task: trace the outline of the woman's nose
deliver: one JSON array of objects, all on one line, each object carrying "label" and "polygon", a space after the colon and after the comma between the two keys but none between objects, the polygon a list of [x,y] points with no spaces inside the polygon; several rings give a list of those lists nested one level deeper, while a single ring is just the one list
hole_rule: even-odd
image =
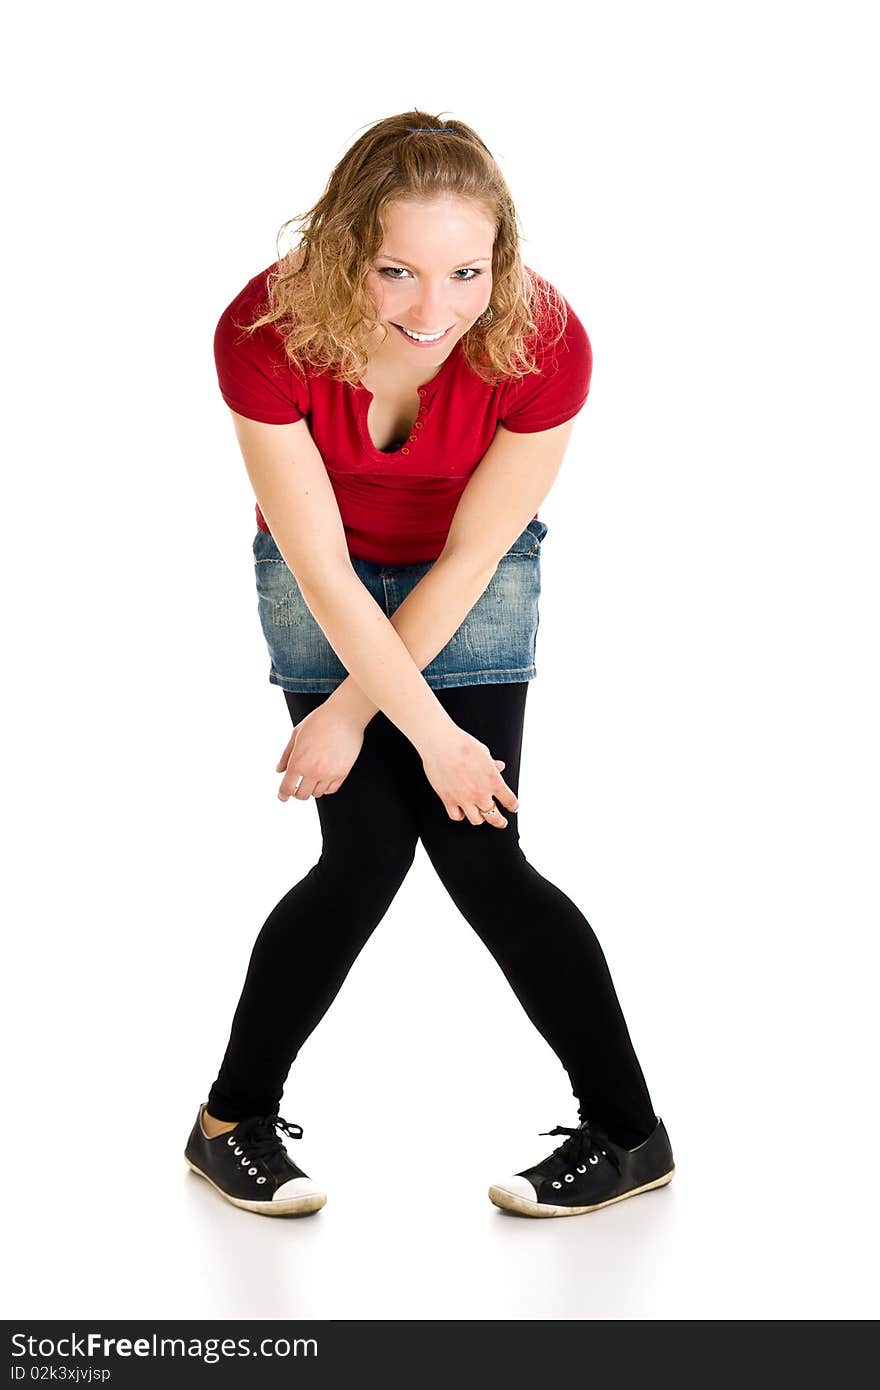
[{"label": "woman's nose", "polygon": [[448,311],[445,307],[445,298],[442,290],[426,288],[413,302],[410,315],[420,326],[423,331],[440,331],[448,327],[451,321],[448,316]]}]

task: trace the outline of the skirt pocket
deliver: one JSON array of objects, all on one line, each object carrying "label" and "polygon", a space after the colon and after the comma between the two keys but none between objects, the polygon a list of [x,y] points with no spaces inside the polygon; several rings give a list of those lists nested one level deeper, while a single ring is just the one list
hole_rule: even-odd
[{"label": "skirt pocket", "polygon": [[333,689],[346,678],[347,673],[306,603],[295,577],[281,555],[272,537],[260,531],[254,541],[254,565],[260,623],[270,658],[269,682],[293,691],[318,692]]}]

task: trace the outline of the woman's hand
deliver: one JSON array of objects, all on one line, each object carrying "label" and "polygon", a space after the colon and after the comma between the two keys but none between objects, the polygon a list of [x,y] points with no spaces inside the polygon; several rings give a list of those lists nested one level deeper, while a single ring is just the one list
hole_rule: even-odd
[{"label": "woman's hand", "polygon": [[[329,700],[320,705],[295,726],[290,739],[276,767],[276,771],[285,773],[278,792],[279,799],[285,801],[292,797],[302,800],[336,792],[355,763],[363,745],[364,728],[349,716],[339,712]],[[296,790],[296,783],[301,776],[302,780]]]},{"label": "woman's hand", "polygon": [[509,823],[499,810],[487,817],[480,814],[480,809],[487,811],[495,804],[494,798],[512,812],[518,811],[518,798],[501,776],[500,771],[505,765],[505,761],[493,759],[489,747],[456,725],[452,734],[439,745],[422,754],[422,762],[426,777],[442,801],[450,820],[468,819],[472,825],[488,825],[502,830]]}]

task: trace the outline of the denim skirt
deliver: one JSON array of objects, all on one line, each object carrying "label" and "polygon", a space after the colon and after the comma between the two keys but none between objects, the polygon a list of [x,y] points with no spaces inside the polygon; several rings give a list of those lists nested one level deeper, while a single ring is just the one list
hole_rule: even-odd
[{"label": "denim skirt", "polygon": [[[437,690],[455,686],[530,681],[537,675],[535,661],[539,614],[541,544],[549,527],[535,518],[528,525],[500,561],[489,584],[442,651],[421,671],[430,688]],[[253,540],[253,548],[259,617],[270,660],[268,682],[292,692],[332,692],[348,675],[305,601],[296,580],[270,534],[259,530]],[[354,572],[389,618],[435,562],[395,567],[351,557]]]}]

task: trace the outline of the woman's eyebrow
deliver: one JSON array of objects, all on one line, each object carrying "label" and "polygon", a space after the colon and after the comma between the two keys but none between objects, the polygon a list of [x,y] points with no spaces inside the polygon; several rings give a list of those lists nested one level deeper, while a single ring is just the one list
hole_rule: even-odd
[{"label": "woman's eyebrow", "polygon": [[[383,253],[379,253],[377,258],[392,260],[396,264],[411,269],[418,269],[415,266],[407,262],[402,258],[396,257],[390,254]],[[491,257],[474,257],[457,264],[453,269],[462,268],[478,262],[489,261]]]}]

